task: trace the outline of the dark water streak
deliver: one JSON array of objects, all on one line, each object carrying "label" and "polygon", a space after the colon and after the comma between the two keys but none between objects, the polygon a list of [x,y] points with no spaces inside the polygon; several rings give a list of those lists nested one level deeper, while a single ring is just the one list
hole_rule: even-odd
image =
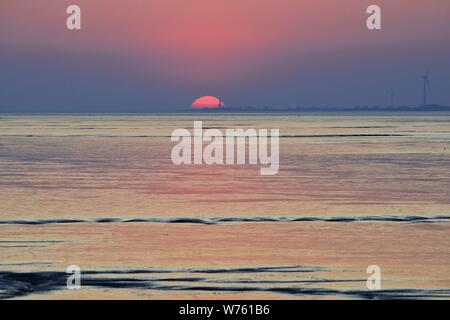
[{"label": "dark water streak", "polygon": [[170,218],[117,218],[79,219],[54,219],[32,220],[0,220],[0,225],[42,225],[65,224],[90,223],[176,223],[199,224],[212,225],[212,224],[235,223],[268,222],[328,222],[345,223],[368,222],[387,222],[420,223],[450,222],[450,215],[422,216],[386,216],[362,216],[340,217],[227,217],[205,218],[188,217]]},{"label": "dark water streak", "polygon": [[[450,289],[417,289],[411,288],[374,291],[308,287],[313,284],[317,285],[337,282],[360,283],[362,288],[365,286],[365,279],[318,279],[296,280],[258,280],[245,278],[231,279],[219,279],[203,277],[147,277],[137,278],[138,274],[156,274],[160,273],[169,274],[221,274],[225,276],[231,273],[253,274],[264,273],[304,272],[325,271],[324,268],[307,266],[289,266],[281,267],[242,268],[228,269],[190,269],[170,270],[148,269],[126,270],[94,270],[82,272],[82,284],[83,288],[124,289],[161,291],[187,291],[239,293],[244,292],[268,292],[278,294],[294,295],[298,297],[311,296],[340,296],[344,298],[361,299],[401,299],[450,298]],[[26,296],[32,294],[46,294],[62,290],[67,290],[66,285],[68,274],[56,271],[42,272],[22,272],[0,271],[0,299],[8,299]],[[107,277],[116,274],[123,275],[123,277]],[[172,284],[176,282],[185,284]],[[287,284],[291,286],[281,286]]]}]

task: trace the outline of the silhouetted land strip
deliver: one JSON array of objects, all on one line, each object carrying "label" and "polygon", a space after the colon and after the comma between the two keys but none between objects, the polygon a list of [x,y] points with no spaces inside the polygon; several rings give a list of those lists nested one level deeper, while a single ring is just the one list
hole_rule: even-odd
[{"label": "silhouetted land strip", "polygon": [[[242,112],[247,113],[265,113],[269,112],[280,113],[338,113],[367,112],[374,113],[397,112],[450,112],[450,106],[432,105],[428,105],[424,106],[405,106],[391,107],[369,106],[339,107],[294,107],[286,108],[264,107],[243,106],[241,107],[228,107],[217,109],[188,110],[188,111],[197,113],[199,112],[214,113],[238,113]],[[187,111],[187,110],[178,110],[181,111]]]}]

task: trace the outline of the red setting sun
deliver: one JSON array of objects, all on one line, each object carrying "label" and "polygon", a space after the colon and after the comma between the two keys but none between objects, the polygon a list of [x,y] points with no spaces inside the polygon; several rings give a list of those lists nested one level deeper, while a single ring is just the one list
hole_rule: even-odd
[{"label": "red setting sun", "polygon": [[204,96],[197,99],[192,103],[191,107],[194,109],[211,109],[222,108],[225,106],[224,105],[223,101],[219,98],[211,96]]}]

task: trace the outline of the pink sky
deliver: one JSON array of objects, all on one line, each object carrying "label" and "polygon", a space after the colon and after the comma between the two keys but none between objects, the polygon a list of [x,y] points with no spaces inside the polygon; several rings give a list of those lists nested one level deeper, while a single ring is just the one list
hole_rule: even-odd
[{"label": "pink sky", "polygon": [[[195,80],[202,71],[202,77],[215,77],[210,73],[211,64],[219,72],[226,74],[250,65],[254,67],[273,57],[310,54],[331,48],[335,51],[365,47],[373,47],[382,50],[387,46],[401,47],[410,42],[438,41],[445,35],[437,31],[449,28],[450,6],[448,0],[413,1],[405,0],[381,0],[375,1],[348,0],[342,1],[252,0],[235,1],[205,0],[130,0],[88,0],[66,1],[36,0],[32,2],[24,0],[3,0],[0,16],[4,36],[8,38],[6,42],[22,48],[52,46],[61,50],[76,51],[95,50],[112,54],[129,54],[142,57],[144,64],[152,65],[156,61],[164,74],[172,75],[177,66],[185,68],[187,79]],[[368,4],[377,2],[383,9],[383,26],[386,31],[370,37],[365,27],[365,10]],[[82,9],[83,31],[76,35],[68,33],[65,29],[65,5],[77,3]]]},{"label": "pink sky", "polygon": [[[26,54],[34,59],[46,56],[66,58],[77,57],[82,60],[94,57],[104,61],[106,57],[117,60],[116,67],[137,81],[156,81],[163,86],[192,91],[197,88],[214,89],[214,92],[199,93],[223,96],[221,90],[236,92],[236,87],[258,87],[258,92],[275,90],[279,94],[303,72],[317,74],[318,70],[330,72],[348,64],[354,74],[362,70],[360,66],[350,66],[353,62],[367,65],[373,62],[376,53],[377,63],[401,61],[406,54],[409,65],[418,69],[438,58],[434,56],[440,50],[450,50],[449,32],[450,0],[411,1],[407,0],[310,0],[306,1],[292,0],[81,0],[72,1],[38,0],[2,0],[0,4],[0,47],[5,48],[8,54]],[[365,26],[367,5],[375,3],[382,7],[383,31],[369,32]],[[66,7],[70,4],[78,4],[82,10],[82,31],[71,32],[65,29]],[[274,82],[267,90],[260,81],[269,78]],[[323,79],[331,84],[336,75],[323,75]],[[192,98],[198,97],[197,93],[192,93]],[[296,103],[292,97],[288,103]]]}]

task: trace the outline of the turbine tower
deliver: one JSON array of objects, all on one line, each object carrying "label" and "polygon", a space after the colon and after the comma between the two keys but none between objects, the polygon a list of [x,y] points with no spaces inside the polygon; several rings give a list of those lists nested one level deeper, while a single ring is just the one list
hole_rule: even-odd
[{"label": "turbine tower", "polygon": [[427,104],[427,97],[428,91],[430,88],[430,84],[429,77],[430,67],[428,67],[427,72],[426,74],[422,76],[423,82],[423,105],[426,106]]},{"label": "turbine tower", "polygon": [[395,94],[394,90],[391,90],[390,95],[390,106],[391,108],[394,107],[394,102]]}]

